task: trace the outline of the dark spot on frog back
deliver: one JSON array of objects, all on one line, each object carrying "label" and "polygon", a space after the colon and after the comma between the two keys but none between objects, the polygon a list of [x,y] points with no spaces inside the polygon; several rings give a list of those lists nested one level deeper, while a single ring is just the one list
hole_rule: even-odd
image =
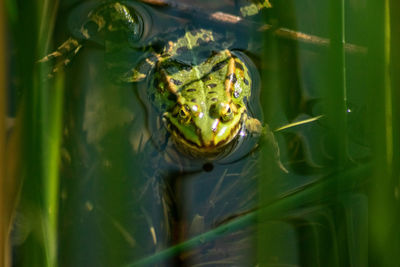
[{"label": "dark spot on frog back", "polygon": [[236,61],[235,62],[235,66],[236,68],[241,70],[244,71],[243,65],[240,63]]},{"label": "dark spot on frog back", "polygon": [[176,86],[182,85],[182,81],[172,78],[170,78],[170,80],[173,84],[178,85]]},{"label": "dark spot on frog back", "polygon": [[211,77],[207,75],[208,76],[204,76],[201,80],[204,82],[211,80]]},{"label": "dark spot on frog back", "polygon": [[219,62],[212,67],[211,72],[214,72],[219,70],[223,68],[228,62],[228,60],[224,60],[224,61]]}]

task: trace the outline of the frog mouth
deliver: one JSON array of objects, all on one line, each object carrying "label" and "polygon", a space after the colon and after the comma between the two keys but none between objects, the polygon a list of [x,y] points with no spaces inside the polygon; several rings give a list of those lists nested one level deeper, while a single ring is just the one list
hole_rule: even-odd
[{"label": "frog mouth", "polygon": [[164,116],[164,121],[167,128],[170,133],[171,133],[173,142],[175,143],[177,147],[185,153],[196,156],[202,156],[215,155],[221,153],[231,141],[237,137],[242,127],[243,119],[243,113],[241,118],[238,122],[231,130],[229,135],[225,139],[221,140],[216,144],[212,142],[207,145],[201,139],[201,137],[199,137],[201,145],[198,144],[192,141],[187,139],[181,131],[173,124],[168,116]]}]

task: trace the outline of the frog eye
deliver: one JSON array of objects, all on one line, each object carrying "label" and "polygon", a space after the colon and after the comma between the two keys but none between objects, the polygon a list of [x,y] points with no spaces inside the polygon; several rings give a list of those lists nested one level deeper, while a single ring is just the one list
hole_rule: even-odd
[{"label": "frog eye", "polygon": [[179,111],[178,114],[178,118],[179,116],[180,121],[186,124],[190,122],[191,118],[189,111],[187,106],[182,106]]},{"label": "frog eye", "polygon": [[232,109],[228,103],[226,106],[225,104],[223,108],[221,108],[220,112],[222,121],[226,122],[232,119],[233,118],[233,114]]}]

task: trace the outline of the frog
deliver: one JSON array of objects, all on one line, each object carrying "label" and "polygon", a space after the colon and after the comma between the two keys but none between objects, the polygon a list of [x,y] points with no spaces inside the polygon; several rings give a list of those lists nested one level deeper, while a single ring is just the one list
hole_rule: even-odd
[{"label": "frog", "polygon": [[[198,29],[193,31],[186,31],[184,35],[175,42],[170,41],[160,54],[154,54],[144,60],[146,65],[135,68],[130,76],[132,81],[139,81],[146,78],[146,73],[152,74],[148,80],[149,99],[162,115],[162,119],[166,128],[170,134],[175,145],[183,153],[196,157],[212,157],[221,153],[230,143],[247,129],[252,134],[260,134],[263,126],[259,120],[250,116],[247,107],[252,91],[252,77],[247,65],[240,55],[228,49],[218,49],[213,32],[205,29]],[[141,72],[147,68],[153,68],[152,72],[147,71]]]},{"label": "frog", "polygon": [[[151,43],[146,45],[147,52],[131,69],[118,74],[118,81],[133,83],[147,82],[148,99],[157,110],[176,148],[184,154],[196,158],[213,159],[222,154],[239,137],[247,134],[259,136],[265,131],[262,123],[259,119],[252,117],[248,109],[249,101],[253,91],[253,78],[248,65],[241,52],[230,49],[229,42],[220,42],[223,38],[212,31],[204,28],[196,29],[185,28],[182,35],[166,41],[160,52],[153,49]],[[144,31],[142,17],[136,13],[138,8],[145,11],[140,5],[121,2],[109,2],[96,6],[90,11],[79,29],[80,40],[71,37],[54,52],[39,61],[44,62],[67,55],[66,60],[62,61],[55,67],[50,75],[58,71],[58,67],[67,65],[70,60],[68,55],[76,55],[83,46],[82,41],[103,39],[109,50],[120,51],[124,39],[131,41],[140,39]]]}]

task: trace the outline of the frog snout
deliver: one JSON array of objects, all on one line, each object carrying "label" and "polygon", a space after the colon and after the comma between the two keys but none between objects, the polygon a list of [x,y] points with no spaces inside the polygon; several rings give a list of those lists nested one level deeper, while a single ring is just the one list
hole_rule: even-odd
[{"label": "frog snout", "polygon": [[210,131],[205,131],[200,134],[200,138],[203,145],[207,147],[215,145],[214,142],[214,133]]}]

